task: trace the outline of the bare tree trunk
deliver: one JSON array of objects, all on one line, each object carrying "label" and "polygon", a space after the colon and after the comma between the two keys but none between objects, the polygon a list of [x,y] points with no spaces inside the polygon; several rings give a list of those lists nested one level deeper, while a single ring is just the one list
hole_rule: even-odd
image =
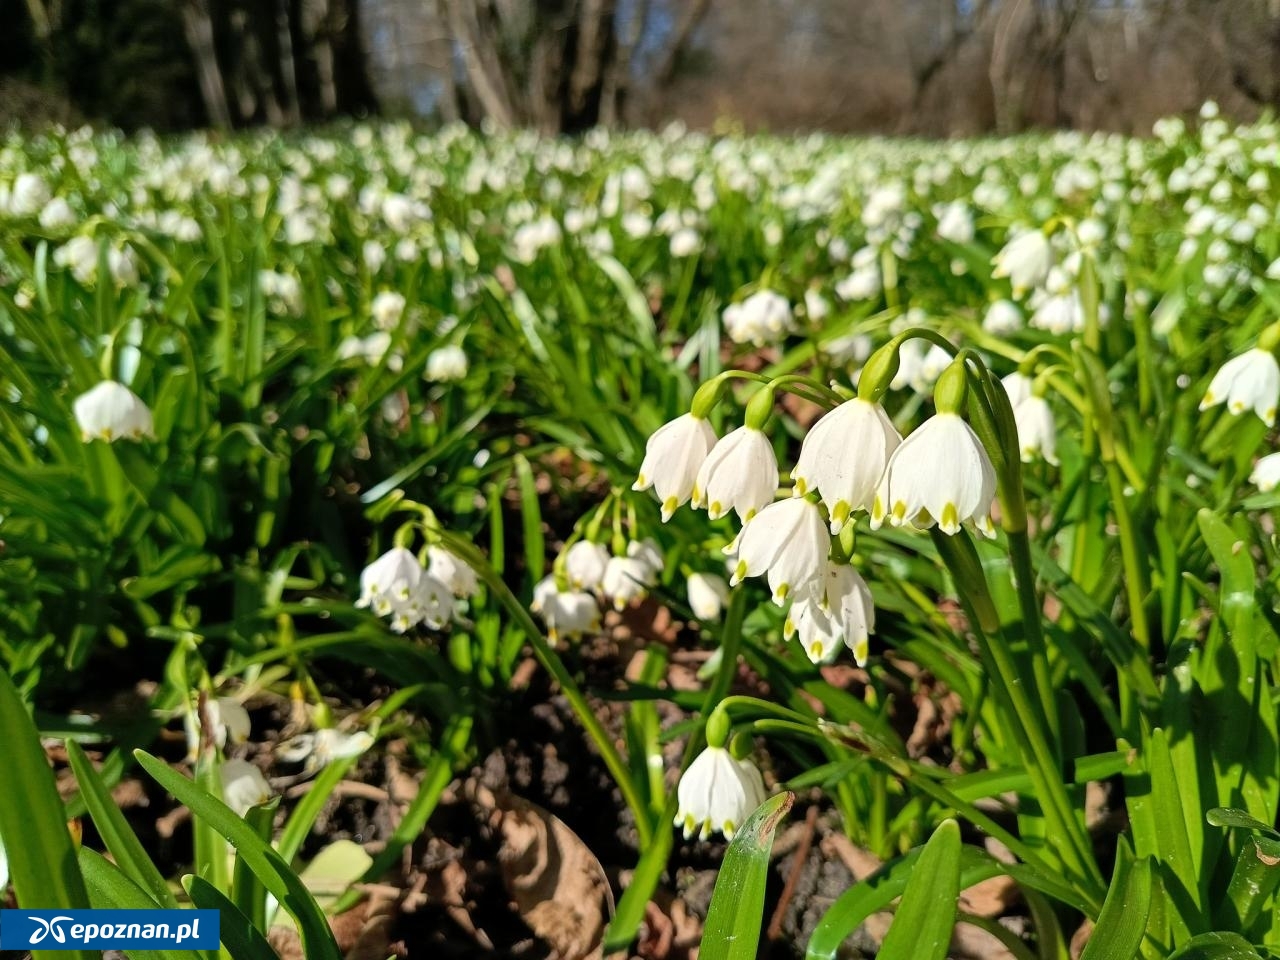
[{"label": "bare tree trunk", "polygon": [[621,118],[621,112],[631,81],[631,65],[634,52],[644,34],[649,9],[648,0],[635,0],[630,21],[619,40],[616,56],[606,72],[602,90],[598,123],[606,127],[617,127]]},{"label": "bare tree trunk", "polygon": [[231,117],[221,71],[217,61],[214,40],[213,26],[208,6],[208,0],[185,0],[182,7],[184,31],[195,61],[197,76],[208,119],[212,126],[225,129],[231,127]]},{"label": "bare tree trunk", "polygon": [[682,15],[662,53],[652,74],[652,86],[656,91],[666,86],[673,77],[681,55],[689,42],[693,33],[709,8],[710,0],[687,0],[683,5]]},{"label": "bare tree trunk", "polygon": [[579,17],[576,56],[569,79],[568,92],[568,105],[571,112],[580,113],[586,108],[589,93],[601,82],[603,56],[610,39],[613,25],[614,0],[582,0]]},{"label": "bare tree trunk", "polygon": [[1020,129],[1024,120],[1025,98],[1028,82],[1025,69],[1020,70],[1016,61],[1018,48],[1024,48],[1029,33],[1034,33],[1034,29],[1029,29],[1036,17],[1032,0],[1007,0],[1002,5],[994,30],[989,75],[995,108],[997,132],[1005,136]]},{"label": "bare tree trunk", "polygon": [[284,108],[287,121],[291,126],[301,123],[301,112],[296,62],[293,49],[289,0],[277,0],[276,27],[279,56],[279,69],[285,92],[285,101]]},{"label": "bare tree trunk", "polygon": [[451,32],[459,46],[470,84],[483,112],[501,128],[510,128],[515,125],[516,118],[511,101],[506,90],[497,52],[487,37],[482,37],[474,0],[443,0]]}]

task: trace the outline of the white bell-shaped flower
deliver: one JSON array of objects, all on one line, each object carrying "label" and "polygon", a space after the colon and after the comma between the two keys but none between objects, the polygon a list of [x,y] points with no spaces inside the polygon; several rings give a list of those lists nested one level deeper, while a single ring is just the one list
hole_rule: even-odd
[{"label": "white bell-shaped flower", "polygon": [[278,745],[275,750],[276,757],[288,763],[304,762],[306,773],[312,773],[336,760],[356,758],[366,752],[374,743],[374,736],[367,731],[358,731],[348,734],[329,727],[310,733],[300,734]]},{"label": "white bell-shaped flower", "polygon": [[1024,322],[1022,314],[1018,307],[1011,301],[1005,299],[1001,299],[992,303],[988,308],[983,318],[982,325],[985,331],[997,336],[1006,336],[1017,332],[1022,329]]},{"label": "white bell-shaped flower", "polygon": [[749,426],[743,426],[731,432],[717,442],[701,465],[691,497],[691,505],[696,509],[705,506],[711,519],[718,519],[733,509],[744,523],[774,499],[778,486],[778,464],[772,445],[764,432]]},{"label": "white bell-shaped flower", "polygon": [[470,565],[444,547],[433,545],[428,547],[428,571],[430,576],[446,586],[458,598],[474,596],[478,589],[477,575]]},{"label": "white bell-shaped flower", "polygon": [[375,324],[380,330],[394,330],[398,324],[406,306],[406,299],[402,294],[392,291],[383,291],[373,298],[370,308],[371,314]]},{"label": "white bell-shaped flower", "polygon": [[599,606],[593,594],[576,590],[560,591],[553,576],[547,576],[535,586],[531,610],[539,615],[547,626],[548,636],[553,645],[558,644],[561,638],[576,639],[587,633],[599,631],[601,622]]},{"label": "white bell-shaped flower", "polygon": [[677,508],[691,499],[700,468],[716,442],[716,433],[708,421],[689,413],[681,416],[659,428],[647,441],[645,456],[632,489],[641,491],[653,488],[660,502],[663,522],[667,521]]},{"label": "white bell-shaped flower", "polygon": [[709,746],[693,761],[681,777],[677,790],[678,810],[674,823],[682,829],[685,839],[689,839],[696,833],[699,840],[705,840],[714,832],[721,832],[729,841],[746,820],[766,799],[764,784],[759,771],[749,759],[735,759],[727,748]]},{"label": "white bell-shaped flower", "polygon": [[1269,426],[1274,424],[1280,395],[1280,367],[1271,351],[1255,347],[1227,361],[1215,374],[1200,404],[1201,411],[1224,402],[1231,414],[1239,414],[1250,408]]},{"label": "white bell-shaped flower", "polygon": [[864,666],[868,656],[870,635],[874,630],[875,613],[873,600],[869,587],[853,567],[846,564],[829,564],[827,575],[821,584],[816,584],[794,601],[784,624],[784,634],[789,637],[796,635],[805,652],[814,663],[826,662],[841,641],[849,648],[859,666]]},{"label": "white bell-shaped flower", "polygon": [[[247,742],[251,733],[251,720],[247,711],[239,701],[228,697],[206,699],[204,710],[211,728],[212,737],[217,747],[224,748],[228,743],[237,744]],[[200,742],[200,720],[197,711],[194,707],[186,712],[184,723],[190,757],[195,758]]]},{"label": "white bell-shaped flower", "polygon": [[901,442],[901,437],[881,405],[856,397],[845,402],[822,417],[805,436],[798,461],[793,471],[797,491],[801,496],[813,489],[818,491],[829,513],[831,533],[838,533],[856,509],[870,511],[873,504],[876,486],[891,455]]},{"label": "white bell-shaped flower", "polygon": [[825,606],[822,593],[819,589],[810,589],[794,599],[784,624],[784,636],[788,639],[795,638],[811,661],[816,664],[829,662],[833,658],[840,642],[839,627],[830,610]]},{"label": "white bell-shaped flower", "polygon": [[612,557],[607,564],[601,586],[602,594],[611,600],[615,609],[622,610],[632,601],[646,598],[648,589],[656,583],[656,571],[647,557],[627,557]]},{"label": "white bell-shaped flower", "polygon": [[995,256],[992,276],[996,278],[1009,277],[1016,297],[1024,292],[1043,283],[1052,264],[1052,251],[1047,237],[1039,230],[1029,230],[1010,240]]},{"label": "white bell-shaped flower", "polygon": [[373,562],[361,573],[361,595],[355,605],[360,608],[370,608],[376,615],[390,618],[392,630],[402,633],[421,622],[433,629],[441,629],[449,622],[453,611],[453,595],[446,585],[425,570],[414,554],[405,548],[395,547]]},{"label": "white bell-shaped flower", "polygon": [[564,568],[565,575],[571,587],[580,590],[594,591],[601,588],[605,572],[610,556],[608,549],[605,545],[582,540],[569,547],[565,555]]},{"label": "white bell-shaped flower", "polygon": [[878,528],[887,517],[893,527],[905,524],[927,527],[936,522],[943,533],[955,534],[963,521],[972,520],[984,535],[994,536],[989,514],[996,491],[996,475],[988,454],[972,429],[956,412],[942,412],[931,418],[910,434],[894,452],[879,483],[871,516],[872,528]]},{"label": "white bell-shaped flower", "polygon": [[1056,448],[1056,426],[1052,410],[1047,400],[1042,396],[1028,395],[1020,400],[1012,409],[1019,440],[1021,462],[1031,462],[1040,457],[1052,465],[1057,465]]},{"label": "white bell-shaped flower", "polygon": [[722,315],[725,330],[734,343],[751,343],[758,347],[777,342],[795,330],[794,316],[787,300],[779,294],[771,290],[764,289],[758,291],[739,303],[727,306]]},{"label": "white bell-shaped flower", "polygon": [[1001,382],[1007,395],[1011,408],[1016,408],[1025,399],[1032,395],[1034,382],[1032,378],[1018,371],[1015,371],[1002,378]]},{"label": "white bell-shaped flower", "polygon": [[468,358],[462,347],[455,345],[447,345],[432,351],[428,356],[423,378],[432,382],[453,382],[465,379],[468,372]]},{"label": "white bell-shaped flower", "polygon": [[139,440],[144,437],[155,439],[152,413],[145,403],[127,387],[115,381],[104,381],[74,400],[72,408],[85,443],[98,439],[110,442],[123,438]]},{"label": "white bell-shaped flower", "polygon": [[221,776],[224,802],[240,817],[244,817],[250,808],[268,802],[272,796],[272,791],[260,769],[247,761],[236,759],[225,761],[221,766],[219,772]]},{"label": "white bell-shaped flower", "polygon": [[1260,458],[1256,463],[1249,479],[1262,493],[1270,492],[1280,485],[1280,453],[1273,453]]},{"label": "white bell-shaped flower", "polygon": [[626,550],[626,557],[644,561],[651,569],[652,573],[655,578],[663,572],[665,566],[662,550],[652,538],[645,538],[641,540],[632,540],[628,542]]},{"label": "white bell-shaped flower", "polygon": [[801,592],[824,577],[831,543],[826,524],[817,505],[801,496],[771,503],[747,522],[735,544],[738,559],[730,583],[735,586],[745,577],[766,574],[774,602],[781,605],[790,594]]},{"label": "white bell-shaped flower", "polygon": [[730,591],[729,585],[722,577],[712,574],[696,572],[688,576],[687,587],[688,602],[696,618],[701,621],[712,621],[719,618],[728,599]]}]

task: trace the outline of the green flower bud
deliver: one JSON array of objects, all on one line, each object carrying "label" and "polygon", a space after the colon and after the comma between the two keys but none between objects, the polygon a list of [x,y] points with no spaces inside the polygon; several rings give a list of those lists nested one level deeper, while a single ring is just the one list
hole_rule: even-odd
[{"label": "green flower bud", "polygon": [[963,414],[966,406],[968,386],[968,373],[963,358],[954,360],[938,378],[934,391],[934,400],[937,413],[948,413]]}]

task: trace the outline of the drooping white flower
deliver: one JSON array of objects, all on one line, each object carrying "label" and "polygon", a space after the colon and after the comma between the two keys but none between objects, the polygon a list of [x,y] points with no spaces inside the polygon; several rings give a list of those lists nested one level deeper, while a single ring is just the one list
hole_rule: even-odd
[{"label": "drooping white flower", "polygon": [[845,402],[823,416],[805,436],[798,461],[793,471],[797,492],[802,495],[817,489],[829,513],[832,532],[837,534],[855,510],[871,511],[876,486],[892,453],[902,441],[900,435],[881,406],[858,397]]},{"label": "drooping white flower", "polygon": [[943,533],[955,534],[964,520],[973,520],[977,528],[986,535],[994,536],[989,514],[996,491],[996,475],[989,456],[971,427],[955,412],[942,412],[929,419],[907,437],[891,456],[878,486],[871,516],[872,528],[878,528],[886,518],[894,526],[909,524],[926,527],[936,522]]},{"label": "drooping white flower", "polygon": [[675,258],[685,258],[699,251],[701,247],[701,238],[695,229],[688,227],[682,227],[672,234],[669,244],[671,256]]},{"label": "drooping white flower", "polygon": [[719,832],[730,840],[746,820],[767,798],[760,772],[749,759],[736,759],[724,747],[708,747],[690,765],[681,778],[677,789],[678,810],[674,823],[683,830],[685,839],[690,839],[696,832],[700,840],[705,840],[714,832]]},{"label": "drooping white flower", "polygon": [[632,540],[628,542],[626,550],[626,557],[639,560],[648,565],[655,579],[666,568],[662,551],[658,544],[651,538],[645,538],[641,540]]},{"label": "drooping white flower", "polygon": [[31,216],[41,210],[51,197],[49,187],[37,173],[27,172],[19,175],[14,181],[9,194],[8,212],[15,217]]},{"label": "drooping white flower", "polygon": [[53,197],[40,212],[39,223],[46,230],[58,230],[71,227],[78,221],[75,213],[68,202],[63,197]]},{"label": "drooping white flower", "polygon": [[120,439],[140,440],[145,437],[155,439],[152,413],[145,403],[127,387],[115,381],[103,381],[73,401],[73,411],[84,442],[100,439],[110,443]]},{"label": "drooping white flower", "polygon": [[1052,263],[1052,251],[1047,237],[1039,230],[1028,230],[1009,241],[994,257],[995,268],[992,273],[993,278],[1009,277],[1016,297],[1029,289],[1037,286],[1045,280]]},{"label": "drooping white flower", "polygon": [[1254,347],[1227,361],[1215,374],[1199,406],[1203,410],[1224,402],[1231,414],[1239,414],[1250,408],[1269,426],[1274,424],[1280,395],[1280,366],[1271,352],[1258,347]]},{"label": "drooping white flower", "polygon": [[444,547],[433,545],[428,547],[428,571],[431,576],[446,586],[458,598],[474,596],[478,589],[477,575],[474,569],[466,562]]},{"label": "drooping white flower", "polygon": [[601,586],[610,555],[606,545],[581,540],[569,547],[566,553],[564,564],[565,575],[570,585],[575,589],[591,591],[598,590]]},{"label": "drooping white flower", "polygon": [[548,637],[554,646],[561,638],[572,639],[600,629],[600,609],[593,595],[584,591],[560,591],[553,576],[548,576],[536,585],[530,609],[540,615],[548,630]]},{"label": "drooping white flower", "polygon": [[1001,299],[993,302],[988,308],[982,322],[983,329],[987,332],[999,336],[1006,336],[1021,330],[1023,326],[1023,318],[1020,310],[1013,302],[1005,299]]},{"label": "drooping white flower", "polygon": [[[805,311],[811,324],[820,324],[826,319],[830,312],[830,303],[821,295],[817,289],[811,287],[806,290],[804,296]],[[829,342],[823,346],[829,352]]]},{"label": "drooping white flower", "polygon": [[733,509],[743,521],[748,520],[764,506],[772,501],[778,487],[778,465],[772,445],[764,431],[744,426],[731,432],[717,442],[703,462],[691,495],[691,505],[696,509],[706,506],[711,519],[718,519]]},{"label": "drooping white flower", "polygon": [[604,596],[612,600],[615,609],[622,610],[633,600],[642,599],[647,596],[649,587],[656,583],[656,572],[649,560],[643,557],[622,557],[614,556],[608,561],[602,581],[601,590]]},{"label": "drooping white flower", "polygon": [[688,603],[696,618],[701,621],[710,621],[718,619],[729,596],[730,588],[727,582],[720,576],[699,572],[690,574],[687,584]]},{"label": "drooping white flower", "polygon": [[1044,397],[1027,395],[1013,406],[1013,414],[1019,440],[1021,462],[1031,462],[1041,456],[1049,463],[1054,465],[1058,463],[1056,455],[1056,426],[1051,407]]},{"label": "drooping white flower", "polygon": [[420,622],[433,629],[442,629],[453,613],[453,599],[449,588],[426,571],[413,553],[403,547],[394,547],[365,568],[361,575],[361,595],[355,605],[359,608],[370,608],[376,615],[390,618],[393,631],[403,633]]},{"label": "drooping white flower", "polygon": [[784,625],[784,634],[789,637],[796,636],[807,656],[815,663],[828,661],[836,645],[842,642],[851,650],[858,666],[864,666],[868,656],[869,636],[874,630],[875,611],[870,589],[854,568],[846,564],[829,564],[827,574],[821,583],[815,584],[793,602]]},{"label": "drooping white flower", "polygon": [[818,506],[801,496],[771,503],[746,523],[736,543],[738,559],[730,581],[735,587],[744,577],[766,574],[774,602],[780,605],[794,592],[801,591],[824,577],[831,544],[827,529]]},{"label": "drooping white flower", "polygon": [[1248,480],[1264,493],[1270,492],[1280,484],[1280,453],[1272,453],[1261,458],[1257,461]]},{"label": "drooping white flower", "polygon": [[788,300],[772,290],[764,289],[756,292],[741,302],[726,307],[722,316],[725,329],[731,339],[736,343],[750,343],[756,346],[763,346],[777,342],[795,330],[794,318]]},{"label": "drooping white flower", "polygon": [[653,488],[661,504],[662,521],[667,521],[677,508],[691,499],[700,468],[716,441],[715,432],[708,421],[688,413],[669,422],[657,430],[647,441],[645,455],[632,490],[642,491]]},{"label": "drooping white flower", "polygon": [[[215,745],[224,749],[228,743],[237,744],[247,742],[251,732],[251,720],[247,711],[239,701],[229,697],[207,698],[204,707]],[[190,757],[194,758],[200,746],[200,719],[196,709],[186,711],[184,722]]]},{"label": "drooping white flower", "polygon": [[250,808],[268,802],[272,796],[272,791],[260,769],[247,761],[236,759],[224,761],[219,770],[221,776],[224,802],[240,817],[244,817]]},{"label": "drooping white flower", "polygon": [[370,306],[370,311],[376,327],[381,330],[394,330],[398,324],[406,306],[406,299],[402,294],[392,291],[382,291],[374,298]]},{"label": "drooping white flower", "polygon": [[366,752],[374,743],[374,736],[367,731],[358,731],[348,734],[329,727],[293,737],[277,746],[274,753],[282,760],[291,763],[304,762],[306,772],[312,773],[337,760],[356,758]]},{"label": "drooping white flower", "polygon": [[86,286],[92,283],[96,277],[98,261],[98,245],[90,236],[79,235],[69,240],[55,251],[53,258],[56,265],[69,268],[76,281]]},{"label": "drooping white flower", "polygon": [[1006,392],[1011,407],[1015,408],[1025,399],[1032,395],[1034,380],[1019,371],[1015,371],[1002,378],[1001,382]]},{"label": "drooping white flower", "polygon": [[1030,326],[1057,335],[1080,332],[1085,328],[1086,319],[1083,304],[1076,290],[1072,289],[1065,292],[1041,297],[1036,304],[1029,322]]},{"label": "drooping white flower", "polygon": [[955,201],[935,210],[938,219],[937,232],[938,236],[945,240],[962,245],[972,243],[975,233],[973,217],[970,208],[962,201]]},{"label": "drooping white flower", "polygon": [[447,345],[432,351],[427,358],[424,378],[429,381],[438,382],[451,382],[465,379],[468,372],[468,358],[462,347],[457,345]]}]

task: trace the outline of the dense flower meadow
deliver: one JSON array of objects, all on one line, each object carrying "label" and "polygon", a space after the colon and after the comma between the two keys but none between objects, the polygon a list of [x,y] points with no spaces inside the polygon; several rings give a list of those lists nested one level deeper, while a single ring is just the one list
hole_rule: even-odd
[{"label": "dense flower meadow", "polygon": [[[884,866],[839,896],[796,948],[826,958],[872,913],[899,903],[880,956],[944,958],[954,930],[976,926],[1010,957],[1255,957],[1280,947],[1276,678],[1280,364],[1280,123],[1232,126],[1208,103],[1196,118],[1162,120],[1148,139],[1073,133],[952,143],[597,131],[575,140],[364,124],[318,133],[165,139],[78,130],[8,138],[0,152],[0,693],[0,734],[94,745],[101,770],[68,748],[85,807],[121,871],[82,849],[85,890],[40,875],[65,835],[28,840],[39,792],[0,810],[0,833],[19,903],[108,905],[107,866],[159,903],[167,880],[110,844],[132,835],[91,800],[138,763],[202,822],[183,896],[203,906],[221,889],[264,935],[282,903],[314,957],[337,950],[318,907],[291,884],[325,796],[390,742],[409,742],[420,790],[402,821],[346,879],[382,882],[427,825],[450,781],[520,726],[528,656],[568,706],[612,786],[632,858],[603,945],[628,946],[678,859],[717,835],[731,841],[722,876],[741,886],[713,898],[701,945],[706,956],[754,956],[764,908],[728,904],[765,875],[772,834],[795,794]],[[974,916],[959,892],[999,876],[1013,889],[1003,913]],[[128,723],[109,718],[99,700],[147,679],[147,707]],[[272,697],[291,705],[284,733],[267,743],[253,713]],[[149,753],[167,728],[185,729],[186,755],[163,764]],[[282,803],[283,783],[300,764],[317,800]],[[692,685],[670,671],[691,656],[699,665]],[[326,907],[351,908],[361,886]]]}]

